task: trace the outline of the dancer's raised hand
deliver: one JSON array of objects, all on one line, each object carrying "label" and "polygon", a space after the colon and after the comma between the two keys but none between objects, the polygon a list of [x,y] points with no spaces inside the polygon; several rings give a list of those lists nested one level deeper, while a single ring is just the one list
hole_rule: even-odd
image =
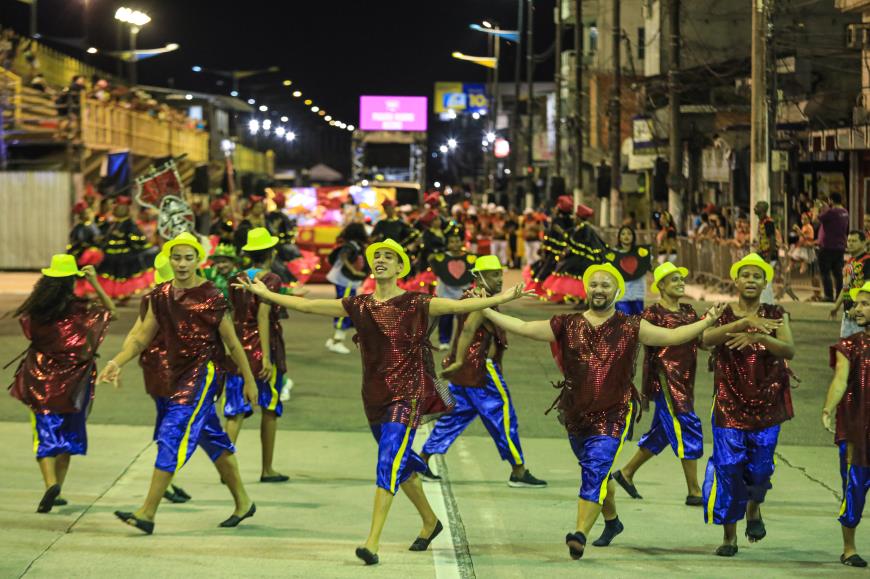
[{"label": "dancer's raised hand", "polygon": [[263,297],[269,293],[269,290],[265,284],[259,279],[250,280],[247,276],[241,276],[236,283],[230,284],[235,288],[245,290],[261,297]]}]

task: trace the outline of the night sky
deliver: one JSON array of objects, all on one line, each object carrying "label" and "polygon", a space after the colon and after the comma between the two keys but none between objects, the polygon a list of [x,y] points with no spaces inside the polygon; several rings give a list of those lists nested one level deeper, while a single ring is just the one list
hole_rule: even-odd
[{"label": "night sky", "polygon": [[[229,93],[229,84],[217,85],[218,77],[191,72],[191,65],[224,69],[254,69],[277,65],[282,72],[243,81],[240,97],[252,97],[285,115],[315,115],[289,93],[297,89],[336,118],[355,125],[358,121],[358,100],[360,94],[420,95],[432,98],[434,81],[484,81],[486,68],[452,59],[450,55],[455,49],[473,55],[486,55],[486,36],[467,27],[484,19],[500,23],[503,28],[516,28],[517,0],[383,0],[317,1],[137,0],[126,3],[119,0],[39,0],[39,32],[47,37],[82,37],[85,29],[84,8],[87,4],[87,43],[107,50],[116,47],[115,9],[122,5],[147,12],[153,19],[139,34],[138,48],[156,48],[175,41],[181,50],[139,63],[139,82],[199,91]],[[536,52],[544,52],[553,43],[553,0],[536,0]],[[15,0],[0,0],[0,22],[26,33],[29,6]],[[502,45],[501,75],[506,82],[513,78],[515,47]],[[94,65],[115,72],[114,61],[98,56],[89,58]],[[552,81],[552,62],[537,67],[537,78]],[[290,88],[281,86],[283,78],[294,81]]]}]

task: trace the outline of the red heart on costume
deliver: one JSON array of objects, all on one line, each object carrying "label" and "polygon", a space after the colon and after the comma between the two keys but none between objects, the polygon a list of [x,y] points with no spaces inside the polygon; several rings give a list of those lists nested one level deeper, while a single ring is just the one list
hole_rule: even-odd
[{"label": "red heart on costume", "polygon": [[634,274],[638,267],[639,263],[638,259],[632,255],[628,255],[621,258],[619,262],[620,269],[626,273],[630,275]]},{"label": "red heart on costume", "polygon": [[452,260],[448,262],[447,267],[448,272],[456,279],[460,279],[466,271],[464,260]]}]

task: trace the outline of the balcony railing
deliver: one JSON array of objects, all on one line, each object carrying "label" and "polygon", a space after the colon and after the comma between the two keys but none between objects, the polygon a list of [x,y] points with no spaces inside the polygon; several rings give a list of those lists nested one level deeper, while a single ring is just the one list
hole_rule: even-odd
[{"label": "balcony railing", "polygon": [[240,144],[236,144],[233,155],[233,164],[235,172],[248,172],[265,174],[270,175],[274,175],[274,151],[260,152]]}]

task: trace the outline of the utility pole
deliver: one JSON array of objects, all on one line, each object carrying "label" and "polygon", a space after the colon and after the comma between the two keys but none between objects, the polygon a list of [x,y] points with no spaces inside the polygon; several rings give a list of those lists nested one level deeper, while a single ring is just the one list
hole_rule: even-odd
[{"label": "utility pole", "polygon": [[575,206],[584,201],[583,186],[583,151],[585,143],[584,133],[582,80],[583,64],[583,33],[582,0],[574,0],[575,14],[575,20],[573,33],[574,37],[575,63],[575,103],[576,109],[575,113],[576,121],[574,129],[575,138],[574,163],[575,179],[574,198]]},{"label": "utility pole", "polygon": [[510,202],[513,207],[518,208],[517,187],[520,178],[519,145],[521,133],[520,128],[520,116],[519,111],[521,91],[521,71],[523,48],[522,34],[523,36],[524,0],[517,0],[517,37],[515,59],[514,82],[515,86],[514,105],[511,126],[511,177],[509,181],[510,185]]},{"label": "utility pole", "polygon": [[669,14],[670,39],[668,57],[668,80],[670,112],[669,117],[669,165],[668,186],[669,190],[668,209],[678,229],[682,228],[682,222],[685,181],[683,175],[683,149],[680,128],[680,99],[679,90],[680,48],[680,7],[681,0],[669,0],[668,6]]},{"label": "utility pole", "polygon": [[31,38],[37,38],[38,34],[37,25],[37,12],[38,0],[30,0],[29,23],[29,32]]},{"label": "utility pole", "polygon": [[767,36],[769,23],[768,0],[752,0],[752,10],[751,115],[751,141],[750,188],[751,240],[756,242],[758,233],[758,220],[754,212],[755,204],[762,201],[770,203],[769,170],[769,136],[767,90],[768,61],[767,54]]},{"label": "utility pole", "polygon": [[612,45],[614,73],[611,98],[610,133],[609,137],[611,152],[611,185],[609,215],[609,225],[614,226],[618,225],[620,214],[621,145],[621,112],[620,101],[622,80],[621,75],[621,11],[620,0],[612,0]]},{"label": "utility pole", "polygon": [[562,8],[562,2],[559,0],[555,9],[555,23],[556,27],[555,48],[555,91],[556,95],[555,104],[555,128],[554,177],[558,179],[562,178],[562,141],[561,137],[562,129],[562,89],[563,85],[562,70],[562,37],[563,31]]},{"label": "utility pole", "polygon": [[534,159],[533,143],[534,137],[534,36],[534,0],[527,0],[527,45],[526,49],[527,57],[527,114],[528,118],[527,137],[527,165],[526,170],[527,184],[526,199],[533,198],[534,184],[534,171],[533,173]]}]

